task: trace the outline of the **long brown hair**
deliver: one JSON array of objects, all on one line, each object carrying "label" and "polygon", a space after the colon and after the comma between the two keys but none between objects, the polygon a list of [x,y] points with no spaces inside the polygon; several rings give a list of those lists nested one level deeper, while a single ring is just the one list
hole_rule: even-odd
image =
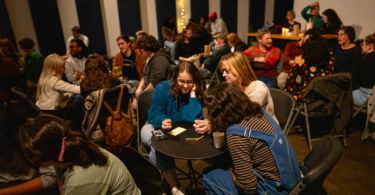
[{"label": "long brown hair", "polygon": [[103,57],[97,54],[93,54],[88,57],[85,64],[84,76],[80,84],[82,91],[95,91],[101,89],[109,88],[113,87],[113,84],[115,80],[115,78],[110,74],[108,69],[105,64],[104,59]]},{"label": "long brown hair", "polygon": [[[0,40],[0,44],[1,48],[3,46],[7,47],[8,51],[10,56],[12,56],[17,53],[17,50],[16,49],[10,40],[6,38]],[[7,53],[6,55],[8,55]]]},{"label": "long brown hair", "polygon": [[178,78],[179,74],[185,72],[189,74],[193,77],[193,81],[196,86],[196,96],[200,102],[201,101],[203,100],[203,83],[198,70],[197,67],[195,67],[193,63],[187,61],[183,61],[178,65],[177,65],[173,73],[172,80],[171,78],[172,83],[171,90],[171,95],[175,98],[176,102],[177,108],[179,108],[179,97],[181,92],[180,91],[177,78]]},{"label": "long brown hair", "polygon": [[87,167],[93,164],[103,166],[107,164],[108,158],[106,154],[102,153],[97,145],[93,141],[89,140],[83,132],[71,131],[67,122],[63,119],[50,115],[42,114],[22,127],[19,133],[19,142],[25,162],[35,167],[40,167],[41,163],[49,161],[58,162],[64,136],[65,138],[65,142],[64,144],[65,150],[62,163],[67,164],[70,168],[75,165]]},{"label": "long brown hair", "polygon": [[204,104],[208,111],[208,118],[211,122],[211,129],[214,131],[220,131],[225,132],[228,127],[235,124],[240,123],[243,119],[247,120],[253,117],[259,117],[259,118],[263,116],[263,111],[260,105],[249,100],[249,99],[239,88],[232,84],[228,83],[222,83],[208,89],[205,96]]}]

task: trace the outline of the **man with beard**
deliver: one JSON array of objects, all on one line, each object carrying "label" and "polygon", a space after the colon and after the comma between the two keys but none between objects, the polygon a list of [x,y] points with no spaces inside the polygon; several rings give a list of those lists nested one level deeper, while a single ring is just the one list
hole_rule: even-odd
[{"label": "man with beard", "polygon": [[313,29],[310,29],[306,31],[301,39],[297,41],[287,43],[285,48],[283,62],[284,63],[284,67],[282,71],[277,78],[277,82],[278,88],[279,88],[283,90],[290,71],[290,67],[295,63],[296,56],[297,57],[302,55],[302,47],[303,45],[310,36],[313,35],[314,31]]},{"label": "man with beard", "polygon": [[266,29],[261,29],[258,33],[257,37],[259,44],[258,46],[252,47],[244,51],[244,54],[248,56],[253,69],[258,79],[266,84],[268,88],[277,88],[277,83],[276,79],[277,77],[277,64],[279,60],[280,56],[280,49],[276,47],[272,46],[272,40],[270,31]]},{"label": "man with beard", "polygon": [[67,76],[68,81],[76,85],[80,85],[80,80],[83,75],[83,71],[84,73],[86,59],[90,53],[90,51],[89,50],[81,39],[74,39],[70,41],[70,48],[69,46],[71,56],[66,60],[65,68],[66,68],[65,72],[66,78]]},{"label": "man with beard", "polygon": [[183,39],[178,41],[177,40],[175,51],[175,59],[181,61],[187,61],[194,62],[194,55],[198,53],[199,52],[197,47],[193,40],[191,39],[192,35],[192,30],[188,28],[185,28],[183,31]]}]

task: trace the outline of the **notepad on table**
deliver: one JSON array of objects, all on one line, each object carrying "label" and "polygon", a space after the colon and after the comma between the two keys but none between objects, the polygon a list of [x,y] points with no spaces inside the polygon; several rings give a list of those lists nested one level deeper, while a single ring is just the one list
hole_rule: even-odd
[{"label": "notepad on table", "polygon": [[172,135],[176,136],[181,133],[185,131],[187,129],[180,127],[178,127],[169,132],[168,133]]}]

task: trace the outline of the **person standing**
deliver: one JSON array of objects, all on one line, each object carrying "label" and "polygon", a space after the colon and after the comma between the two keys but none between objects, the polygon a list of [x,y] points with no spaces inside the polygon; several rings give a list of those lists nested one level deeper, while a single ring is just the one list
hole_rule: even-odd
[{"label": "person standing", "polygon": [[164,22],[162,26],[162,36],[164,43],[164,45],[170,48],[171,48],[172,61],[174,59],[175,53],[175,46],[177,39],[178,34],[177,31],[175,23],[172,16],[168,16]]},{"label": "person standing", "polygon": [[66,45],[67,49],[66,56],[64,57],[68,58],[70,55],[70,44],[71,40],[75,39],[79,39],[83,41],[83,42],[86,46],[87,48],[89,44],[89,40],[88,37],[82,34],[81,35],[81,31],[80,27],[76,26],[75,26],[71,29],[72,33],[72,37],[71,35],[67,40]]},{"label": "person standing", "polygon": [[19,43],[20,46],[22,50],[26,53],[25,56],[25,62],[23,67],[23,71],[27,76],[27,80],[29,81],[29,85],[35,85],[35,88],[39,80],[43,67],[44,57],[38,52],[34,49],[35,44],[33,40],[29,38],[23,38]]}]

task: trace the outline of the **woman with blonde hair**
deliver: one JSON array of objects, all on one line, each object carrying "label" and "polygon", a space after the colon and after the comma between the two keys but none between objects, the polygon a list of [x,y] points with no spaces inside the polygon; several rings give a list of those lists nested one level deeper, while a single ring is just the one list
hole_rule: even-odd
[{"label": "woman with blonde hair", "polygon": [[238,51],[239,52],[244,52],[248,47],[237,35],[236,33],[231,33],[227,35],[228,43],[231,47],[231,51],[234,52]]},{"label": "woman with blonde hair", "polygon": [[[274,113],[274,106],[272,98],[269,90],[266,85],[262,82],[257,80],[257,78],[251,67],[250,63],[247,57],[243,53],[239,52],[232,52],[232,53],[225,55],[221,60],[219,64],[219,69],[223,72],[223,76],[227,83],[233,84],[239,88],[252,102],[257,103],[278,123],[278,121]],[[194,125],[196,132],[201,134],[211,132],[211,126],[209,121],[203,121],[195,120],[196,124]]]},{"label": "woman with blonde hair", "polygon": [[39,81],[37,85],[37,100],[36,105],[41,109],[43,113],[55,115],[61,118],[69,120],[75,118],[75,115],[80,112],[83,107],[83,102],[75,101],[62,109],[62,102],[68,99],[71,95],[63,93],[68,92],[75,94],[80,94],[80,87],[66,82],[61,79],[61,78],[65,71],[65,60],[60,56],[56,54],[50,54],[45,60],[43,64],[43,69]]}]

